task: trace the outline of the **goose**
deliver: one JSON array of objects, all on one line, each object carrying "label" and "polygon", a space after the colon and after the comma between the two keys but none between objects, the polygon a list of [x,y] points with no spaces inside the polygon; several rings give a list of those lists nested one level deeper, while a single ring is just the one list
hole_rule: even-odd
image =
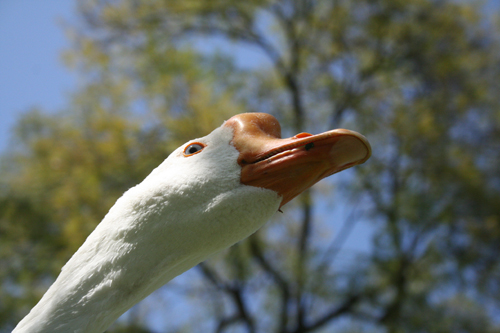
[{"label": "goose", "polygon": [[216,253],[253,234],[282,206],[323,178],[345,169],[364,162],[371,156],[371,148],[366,138],[359,133],[343,129],[332,130],[316,135],[300,133],[290,138],[281,139],[280,123],[271,115],[263,113],[244,113],[232,117],[208,135],[188,142],[175,150],[139,184],[125,192],[117,201],[101,222],[61,270],[60,274],[39,302],[15,328],[14,333],[49,332],[103,332],[123,313],[170,280]]}]

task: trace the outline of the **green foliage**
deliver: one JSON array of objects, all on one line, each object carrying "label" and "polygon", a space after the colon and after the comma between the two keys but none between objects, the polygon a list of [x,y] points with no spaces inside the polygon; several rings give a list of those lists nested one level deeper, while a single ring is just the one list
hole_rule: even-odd
[{"label": "green foliage", "polygon": [[[168,317],[169,329],[229,331],[234,328],[250,332],[305,332],[309,331],[382,332],[499,332],[500,282],[500,155],[500,102],[498,94],[499,31],[482,16],[480,4],[451,1],[412,0],[268,1],[176,1],[89,0],[79,4],[84,26],[75,28],[73,49],[64,56],[69,64],[83,73],[84,87],[73,96],[69,109],[52,116],[36,111],[27,114],[17,126],[17,148],[4,156],[0,191],[0,330],[8,330],[37,301],[64,263],[89,234],[122,192],[140,181],[180,143],[204,135],[235,113],[254,111],[273,113],[281,121],[285,135],[305,131],[319,131],[341,126],[358,130],[368,137],[373,146],[373,157],[364,165],[320,185],[286,207],[285,212],[256,235],[200,266],[198,278],[185,278],[194,285],[177,284],[197,307],[189,319]],[[350,253],[341,246],[358,219],[374,230],[370,253]],[[232,47],[244,47],[261,52],[268,62],[243,66],[226,51]],[[205,46],[223,40],[219,52],[200,52]],[[331,214],[339,214],[344,226],[328,223]],[[116,331],[133,331],[139,324],[117,327]],[[340,214],[339,202],[355,211]],[[332,237],[332,228],[341,230]]]}]

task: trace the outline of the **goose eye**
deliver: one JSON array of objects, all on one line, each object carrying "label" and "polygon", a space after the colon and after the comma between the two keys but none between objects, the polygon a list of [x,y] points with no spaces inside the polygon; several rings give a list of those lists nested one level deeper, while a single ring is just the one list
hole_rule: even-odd
[{"label": "goose eye", "polygon": [[184,156],[190,156],[200,152],[204,149],[205,145],[197,142],[198,143],[193,143],[187,146],[184,151]]}]

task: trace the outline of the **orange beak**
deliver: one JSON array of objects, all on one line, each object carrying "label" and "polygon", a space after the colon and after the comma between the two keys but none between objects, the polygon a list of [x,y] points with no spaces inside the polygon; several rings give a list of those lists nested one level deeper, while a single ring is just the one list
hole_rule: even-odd
[{"label": "orange beak", "polygon": [[353,131],[342,129],[331,130],[317,135],[306,133],[300,133],[291,138],[281,139],[281,130],[279,122],[272,115],[261,113],[247,113],[234,116],[223,125],[234,128],[234,133],[232,143],[240,153],[237,163],[242,167],[241,178],[242,184],[269,189],[278,192],[283,198],[280,208],[302,192],[324,178],[355,165],[364,163],[371,155],[371,146],[363,135]]}]

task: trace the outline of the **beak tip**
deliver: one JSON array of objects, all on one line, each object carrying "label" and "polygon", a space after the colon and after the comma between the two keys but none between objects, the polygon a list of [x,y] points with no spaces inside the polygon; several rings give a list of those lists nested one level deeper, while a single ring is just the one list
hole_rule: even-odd
[{"label": "beak tip", "polygon": [[353,131],[340,129],[342,130],[337,130],[339,135],[339,141],[331,147],[329,154],[331,162],[340,167],[339,171],[352,166],[362,164],[370,158],[371,154],[371,146],[366,138],[362,135]]}]

